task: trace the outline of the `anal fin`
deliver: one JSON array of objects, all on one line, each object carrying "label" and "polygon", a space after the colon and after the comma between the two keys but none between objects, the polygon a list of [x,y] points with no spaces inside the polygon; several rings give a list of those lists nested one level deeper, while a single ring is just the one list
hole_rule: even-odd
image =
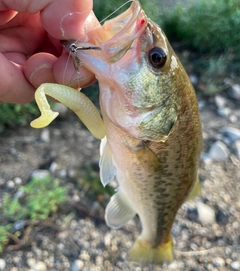
[{"label": "anal fin", "polygon": [[119,191],[111,197],[110,201],[107,206],[106,209],[105,219],[108,226],[112,228],[119,228],[121,227],[129,221],[135,214],[135,212],[131,207],[126,197],[122,192]]}]

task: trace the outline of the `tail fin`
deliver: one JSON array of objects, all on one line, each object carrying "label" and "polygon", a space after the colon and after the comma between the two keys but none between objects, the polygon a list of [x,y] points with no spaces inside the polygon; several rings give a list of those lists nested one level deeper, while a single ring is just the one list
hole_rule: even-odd
[{"label": "tail fin", "polygon": [[172,238],[170,238],[170,240],[165,244],[156,247],[152,247],[146,244],[144,244],[144,241],[140,239],[137,239],[129,253],[129,260],[136,262],[138,262],[144,264],[157,264],[162,265],[166,263],[169,263],[173,261],[173,247]]}]

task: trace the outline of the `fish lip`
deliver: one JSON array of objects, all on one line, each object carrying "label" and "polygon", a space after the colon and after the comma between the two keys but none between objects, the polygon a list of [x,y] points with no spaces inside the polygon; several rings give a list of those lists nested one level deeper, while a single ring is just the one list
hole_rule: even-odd
[{"label": "fish lip", "polygon": [[81,44],[85,46],[77,46],[75,42],[72,40],[60,40],[61,45],[66,49],[64,50],[66,50],[71,53],[77,53],[78,50],[101,50],[101,47],[97,46],[93,46],[83,43],[85,44]]},{"label": "fish lip", "polygon": [[[107,61],[111,63],[115,62],[121,59],[127,52],[131,47],[133,42],[140,37],[143,32],[147,26],[148,22],[148,19],[141,6],[138,1],[133,1],[129,9],[119,16],[113,19],[108,22],[110,24],[115,22],[119,24],[121,28],[116,34],[106,41],[102,42],[100,46],[104,54]],[[122,25],[121,22],[125,22]],[[104,27],[105,23],[103,26]]]},{"label": "fish lip", "polygon": [[73,40],[60,40],[60,43],[64,49],[68,52],[71,52],[71,48],[74,43],[75,45],[75,41]]},{"label": "fish lip", "polygon": [[85,54],[88,49],[101,50],[102,52],[101,54],[108,63],[113,63],[121,59],[127,52],[131,48],[132,44],[142,33],[146,27],[148,22],[148,19],[138,1],[133,1],[130,7],[124,12],[118,16],[108,21],[106,21],[102,27],[106,35],[107,40],[102,40],[96,36],[94,44],[90,43],[81,42],[70,40],[61,40],[60,43],[68,52],[76,57],[77,52],[84,50]]}]

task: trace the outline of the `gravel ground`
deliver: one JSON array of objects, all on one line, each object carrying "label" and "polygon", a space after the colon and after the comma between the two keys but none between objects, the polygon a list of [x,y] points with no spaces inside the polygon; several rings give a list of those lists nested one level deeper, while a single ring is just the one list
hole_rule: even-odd
[{"label": "gravel ground", "polygon": [[42,271],[46,270],[55,271],[97,270],[101,271],[114,270],[128,270],[145,271],[156,270],[201,271],[209,270],[216,271],[240,270],[240,163],[240,96],[237,102],[237,87],[235,87],[215,97],[199,101],[203,126],[204,147],[199,171],[202,190],[201,195],[194,200],[183,205],[176,218],[173,229],[173,233],[175,245],[175,261],[162,269],[157,266],[137,266],[127,260],[127,253],[140,231],[140,224],[137,218],[130,221],[124,228],[117,230],[111,230],[104,223],[104,208],[110,196],[102,194],[90,200],[86,186],[81,187],[78,180],[90,169],[98,176],[99,143],[86,131],[72,114],[68,113],[64,115],[47,128],[42,130],[35,130],[29,127],[9,130],[0,136],[0,200],[5,192],[15,195],[19,186],[28,182],[29,176],[33,172],[38,175],[40,170],[48,170],[54,176],[60,178],[61,184],[67,187],[69,197],[67,203],[60,207],[59,211],[46,221],[37,223],[32,227],[22,227],[23,236],[21,244],[11,244],[0,257],[0,270],[15,271]]}]

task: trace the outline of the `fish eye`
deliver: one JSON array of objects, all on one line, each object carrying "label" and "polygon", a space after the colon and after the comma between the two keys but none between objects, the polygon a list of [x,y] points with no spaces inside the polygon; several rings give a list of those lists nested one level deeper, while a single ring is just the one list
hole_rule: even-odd
[{"label": "fish eye", "polygon": [[153,47],[149,52],[149,60],[153,67],[158,68],[160,68],[164,66],[166,62],[167,58],[167,54],[166,53],[163,49],[164,48],[158,47]]}]

